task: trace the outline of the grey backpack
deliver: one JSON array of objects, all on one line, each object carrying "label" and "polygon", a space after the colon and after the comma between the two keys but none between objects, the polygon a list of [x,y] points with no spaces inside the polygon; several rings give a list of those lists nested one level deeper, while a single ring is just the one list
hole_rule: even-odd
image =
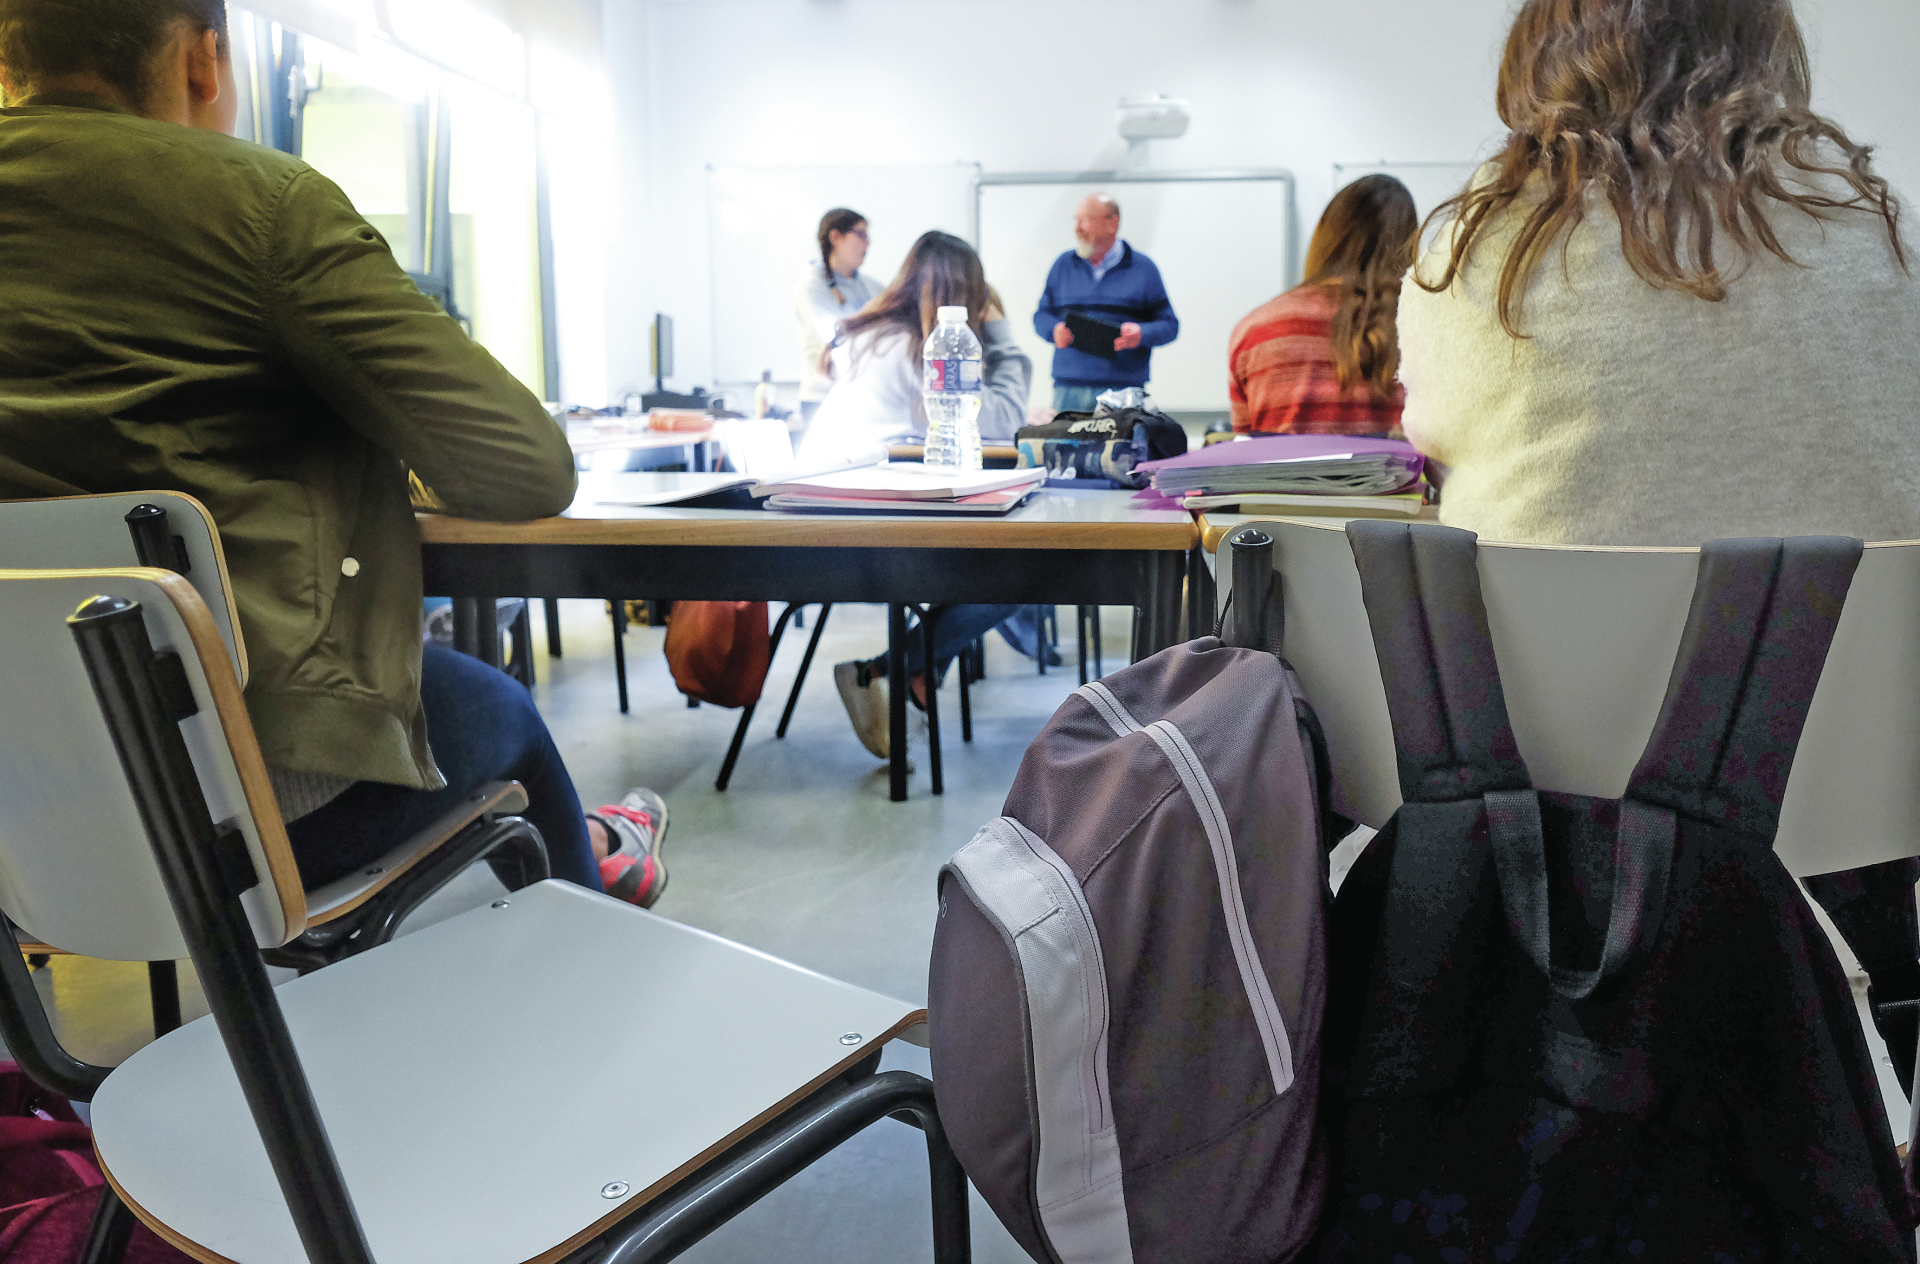
[{"label": "grey backpack", "polygon": [[1018,1243],[1046,1263],[1286,1261],[1311,1237],[1325,1190],[1327,1159],[1315,1124],[1325,966],[1327,810],[1325,749],[1290,671],[1273,653],[1226,646],[1211,636],[1175,647],[1075,692],[1029,748],[1004,809],[942,868],[929,989],[931,1050],[943,1124],[969,1177]]}]

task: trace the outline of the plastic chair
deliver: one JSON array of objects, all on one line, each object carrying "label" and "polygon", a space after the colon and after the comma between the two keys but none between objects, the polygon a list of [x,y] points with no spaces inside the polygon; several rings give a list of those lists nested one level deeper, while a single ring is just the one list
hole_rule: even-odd
[{"label": "plastic chair", "polygon": [[[178,573],[204,602],[241,688],[246,682],[245,649],[217,530],[207,509],[193,497],[174,492],[149,491],[0,503],[0,568],[98,568],[137,564]],[[270,963],[308,971],[389,940],[407,915],[465,868],[497,852],[522,846],[530,828],[514,816],[527,802],[518,783],[495,783],[359,872],[303,894],[305,921],[293,942],[274,948]],[[150,962],[150,981],[157,1034],[178,1025],[178,996],[173,958]],[[29,940],[22,947],[36,957],[67,947]]]},{"label": "plastic chair", "polygon": [[[0,908],[46,940],[89,955],[130,960],[192,956],[213,1013],[159,1039],[113,1070],[81,1063],[58,1044],[21,957],[0,952],[0,1034],[26,1070],[47,1089],[92,1102],[97,1153],[117,1198],[104,1198],[95,1243],[124,1242],[125,1208],[196,1259],[353,1264],[407,1261],[666,1260],[872,1121],[906,1112],[929,1133],[937,1262],[967,1259],[966,1183],[941,1133],[929,1083],[905,1072],[873,1074],[883,1042],[923,1027],[925,1011],[805,971],[595,893],[550,879],[276,989],[268,986],[260,951],[289,943],[303,927],[302,893],[228,654],[202,601],[181,575],[130,570],[0,572],[0,639],[11,670],[0,678],[0,708],[42,720],[0,732]],[[647,1092],[612,1095],[567,1091],[556,1070],[610,1065],[646,1067]],[[529,880],[545,876],[536,833],[518,856]],[[619,1004],[606,1003],[609,974],[623,979]]]}]

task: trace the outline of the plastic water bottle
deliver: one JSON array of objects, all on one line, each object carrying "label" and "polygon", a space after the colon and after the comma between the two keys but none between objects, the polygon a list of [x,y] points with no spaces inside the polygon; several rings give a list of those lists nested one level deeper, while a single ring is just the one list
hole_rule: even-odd
[{"label": "plastic water bottle", "polygon": [[923,347],[923,398],[929,426],[923,459],[928,470],[967,471],[982,469],[983,460],[978,418],[982,403],[982,346],[967,323],[968,309],[963,306],[941,306],[937,312],[938,323]]}]

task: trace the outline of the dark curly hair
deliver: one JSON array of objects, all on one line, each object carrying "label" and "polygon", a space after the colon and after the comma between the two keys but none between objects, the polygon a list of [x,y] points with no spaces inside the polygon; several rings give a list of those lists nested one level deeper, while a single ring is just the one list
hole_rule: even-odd
[{"label": "dark curly hair", "polygon": [[195,33],[216,32],[222,57],[230,48],[225,0],[0,0],[0,61],[17,97],[31,96],[43,81],[76,74],[95,74],[137,103],[148,99],[153,61],[183,22]]}]

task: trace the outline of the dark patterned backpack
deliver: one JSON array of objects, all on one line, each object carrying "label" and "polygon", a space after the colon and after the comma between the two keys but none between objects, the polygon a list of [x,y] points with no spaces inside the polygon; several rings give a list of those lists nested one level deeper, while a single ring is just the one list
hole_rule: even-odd
[{"label": "dark patterned backpack", "polygon": [[1704,546],[1692,607],[1657,728],[1619,800],[1536,789],[1515,745],[1488,632],[1471,534],[1446,528],[1359,521],[1348,526],[1386,687],[1405,802],[1348,873],[1332,914],[1323,1107],[1335,1168],[1316,1259],[1386,1264],[1391,1261],[1913,1261],[1914,1218],[1850,989],[1825,933],[1771,845],[1801,728],[1862,549],[1855,539],[1720,540]]}]

